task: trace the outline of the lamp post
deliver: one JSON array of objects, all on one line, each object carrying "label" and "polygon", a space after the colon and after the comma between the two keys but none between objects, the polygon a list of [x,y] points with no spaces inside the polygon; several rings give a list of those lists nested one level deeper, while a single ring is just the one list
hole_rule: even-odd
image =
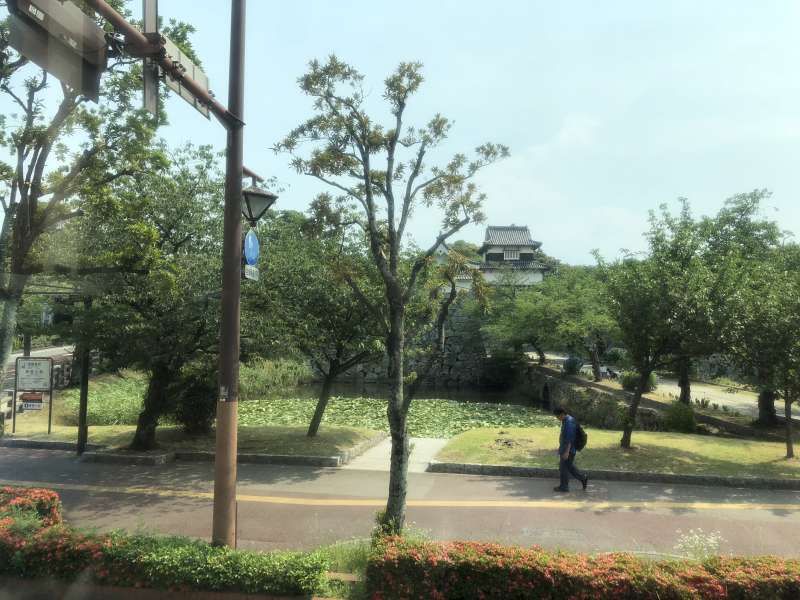
[{"label": "lamp post", "polygon": [[222,288],[219,369],[219,385],[217,411],[214,495],[212,525],[212,544],[236,548],[237,518],[236,493],[238,432],[238,406],[240,327],[241,247],[241,215],[243,164],[245,21],[245,0],[232,0],[228,113],[233,117],[227,121],[227,137],[226,174],[223,237],[223,284]]},{"label": "lamp post", "polygon": [[251,227],[255,227],[256,224],[263,215],[274,203],[278,197],[274,194],[260,188],[254,183],[242,190],[242,214],[249,223]]}]

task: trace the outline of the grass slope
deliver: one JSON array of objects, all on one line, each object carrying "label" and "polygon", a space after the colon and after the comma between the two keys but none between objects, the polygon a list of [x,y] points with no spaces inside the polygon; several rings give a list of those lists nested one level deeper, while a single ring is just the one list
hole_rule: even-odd
[{"label": "grass slope", "polygon": [[[783,458],[786,448],[780,443],[658,432],[635,432],[633,436],[634,449],[626,451],[619,447],[621,432],[587,429],[589,440],[588,447],[577,456],[580,468],[700,475],[790,478],[800,478],[800,460]],[[558,445],[559,428],[554,426],[527,428],[484,428],[466,432],[452,439],[437,457],[439,461],[540,467],[557,467],[556,449]]]}]

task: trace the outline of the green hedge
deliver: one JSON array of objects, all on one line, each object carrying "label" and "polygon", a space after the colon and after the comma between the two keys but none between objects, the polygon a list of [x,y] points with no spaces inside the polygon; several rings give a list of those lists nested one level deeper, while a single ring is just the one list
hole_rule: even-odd
[{"label": "green hedge", "polygon": [[435,543],[431,542],[409,542],[399,538],[386,538],[380,541],[367,566],[366,583],[371,598],[385,600],[428,598],[437,600],[474,598],[504,600],[537,598],[543,600],[595,600],[603,598],[662,600],[680,600],[698,598],[717,600],[795,600],[800,597],[800,561],[768,557],[751,559],[721,558],[704,563],[690,561],[650,562],[625,554],[607,554],[594,557],[569,553],[551,553],[538,548],[505,547],[493,544],[466,542]]},{"label": "green hedge", "polygon": [[229,591],[278,595],[311,595],[323,589],[328,560],[319,553],[281,552],[263,553],[231,550],[184,538],[168,537],[85,534],[62,524],[58,496],[52,491],[22,488],[1,488],[0,493],[0,575],[22,578],[53,578],[69,581],[78,579],[98,584],[172,590],[196,590]]}]

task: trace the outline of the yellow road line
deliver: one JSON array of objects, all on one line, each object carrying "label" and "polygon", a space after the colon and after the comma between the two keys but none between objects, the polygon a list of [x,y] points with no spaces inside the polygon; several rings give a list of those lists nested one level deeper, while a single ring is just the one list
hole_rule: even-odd
[{"label": "yellow road line", "polygon": [[[559,499],[533,500],[457,500],[453,499],[431,500],[412,500],[407,501],[408,507],[439,508],[488,508],[565,509],[600,511],[609,510],[651,510],[740,511],[751,510],[774,511],[800,511],[800,503],[762,503],[690,502],[656,500],[650,501],[606,501]],[[84,484],[0,480],[0,485],[53,488],[57,490],[147,495],[162,497],[200,499],[213,499],[213,493],[196,491],[134,486],[107,486]],[[285,505],[339,507],[383,507],[386,499],[372,498],[319,498],[239,494],[236,498],[241,502]]]}]

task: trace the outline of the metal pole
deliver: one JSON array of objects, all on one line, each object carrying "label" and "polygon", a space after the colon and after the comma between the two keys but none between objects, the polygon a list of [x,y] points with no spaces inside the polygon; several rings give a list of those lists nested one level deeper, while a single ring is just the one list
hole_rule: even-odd
[{"label": "metal pole", "polygon": [[54,363],[53,359],[49,358],[50,373],[49,382],[49,394],[48,425],[48,429],[47,434],[50,435],[51,433],[52,421],[53,408],[54,394],[54,368],[53,370]]},{"label": "metal pole", "polygon": [[241,209],[243,166],[243,139],[245,0],[232,0],[228,110],[235,118],[229,120],[227,154],[224,219],[222,311],[220,339],[219,374],[219,395],[217,407],[216,446],[212,541],[216,545],[236,546],[236,511],[238,382],[240,331],[241,239]]},{"label": "metal pole", "polygon": [[[80,359],[80,388],[77,449],[77,454],[82,455],[86,448],[88,440],[88,389],[89,377],[91,366],[90,362],[91,356],[85,322],[81,338]],[[84,298],[84,306],[86,313],[91,308],[92,302],[92,298]]]},{"label": "metal pole", "polygon": [[16,422],[16,414],[17,392],[17,387],[19,367],[19,356],[15,362],[15,369],[14,386],[12,400],[12,435],[15,434]]}]

